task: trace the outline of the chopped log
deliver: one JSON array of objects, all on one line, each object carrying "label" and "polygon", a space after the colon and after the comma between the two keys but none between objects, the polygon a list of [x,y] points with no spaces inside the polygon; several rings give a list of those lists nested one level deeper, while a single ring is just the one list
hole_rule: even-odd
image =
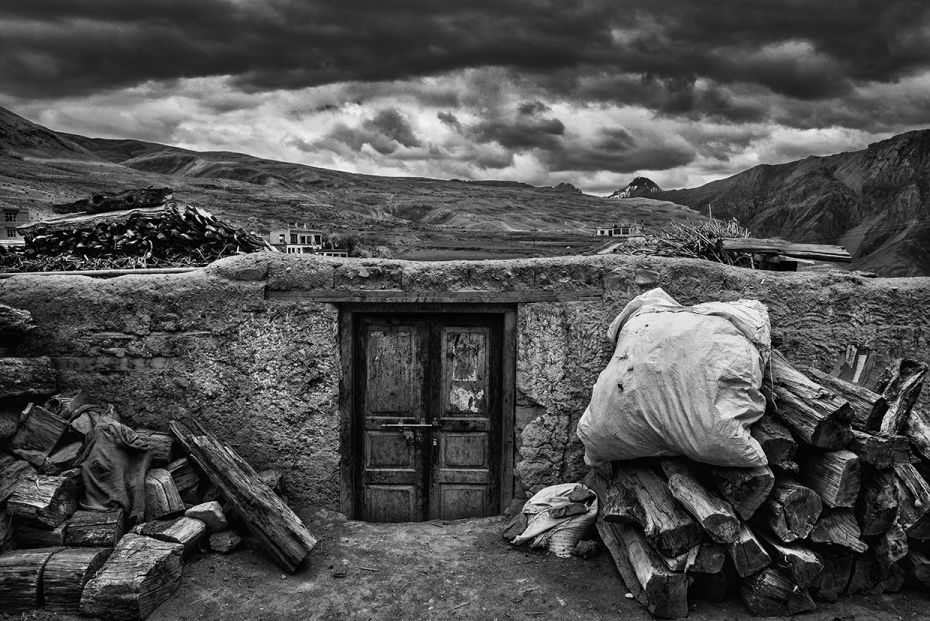
[{"label": "chopped log", "polygon": [[72,547],[102,547],[113,548],[119,541],[125,532],[125,521],[122,508],[118,508],[107,511],[96,511],[78,510],[67,522],[67,530],[65,540],[66,545]]},{"label": "chopped log", "polygon": [[90,404],[90,398],[83,389],[52,395],[43,406],[48,410],[57,416],[70,422],[79,408]]},{"label": "chopped log", "polygon": [[882,419],[879,429],[882,433],[893,435],[899,434],[903,429],[909,413],[919,397],[923,381],[928,369],[926,363],[905,359],[897,359],[882,374],[878,382],[878,389],[888,404],[888,408]]},{"label": "chopped log", "polygon": [[688,615],[687,593],[688,589],[688,579],[685,575],[668,570],[658,553],[651,547],[636,525],[612,524],[597,518],[596,528],[605,546],[609,552],[627,588],[640,603],[654,615],[666,618],[682,618]]},{"label": "chopped log", "polygon": [[771,363],[773,370],[772,390],[777,400],[776,416],[802,440],[812,446],[825,449],[837,449],[846,446],[851,438],[850,424],[854,413],[848,402],[808,378],[792,366],[777,350],[772,350]]},{"label": "chopped log", "polygon": [[876,434],[854,430],[852,440],[848,448],[860,457],[862,462],[879,469],[886,469],[902,463],[913,463],[916,459],[911,451],[909,439],[902,435],[896,435]]},{"label": "chopped log", "polygon": [[688,591],[688,600],[700,600],[717,603],[725,601],[729,586],[725,572],[719,571],[720,572],[707,574],[689,574],[691,581]]},{"label": "chopped log", "polygon": [[747,607],[753,615],[762,616],[785,616],[815,610],[816,606],[807,591],[801,589],[784,573],[776,569],[769,567],[748,578],[743,580],[740,586],[740,594]]},{"label": "chopped log", "polygon": [[889,530],[876,538],[876,541],[872,548],[878,565],[885,571],[892,565],[903,559],[907,554],[909,550],[908,538],[903,529],[896,522]]},{"label": "chopped log", "polygon": [[668,569],[675,572],[683,572],[687,573],[688,567],[694,563],[700,550],[700,546],[696,545],[677,556],[673,557],[667,557],[660,554]]},{"label": "chopped log", "polygon": [[876,473],[867,479],[861,490],[855,509],[856,518],[863,535],[869,536],[882,534],[892,527],[898,514],[898,489],[894,473],[890,471]]},{"label": "chopped log", "polygon": [[152,469],[145,475],[145,516],[147,521],[155,520],[161,518],[174,516],[184,512],[185,507],[180,497],[170,474],[165,469]]},{"label": "chopped log", "polygon": [[767,466],[752,468],[710,468],[710,475],[716,488],[727,502],[728,501],[740,518],[747,520],[753,515],[769,494],[774,484],[774,476]]},{"label": "chopped log", "polygon": [[215,532],[225,530],[228,526],[228,522],[219,503],[214,501],[200,504],[186,510],[184,516],[199,520],[205,523],[209,532]]},{"label": "chopped log", "polygon": [[79,442],[74,442],[66,445],[51,454],[45,461],[40,470],[45,474],[57,474],[65,470],[70,469],[79,465],[79,460],[83,447],[83,443]]},{"label": "chopped log", "polygon": [[42,528],[30,523],[14,520],[13,523],[13,533],[17,548],[21,548],[25,549],[34,548],[60,547],[65,545],[65,536],[67,524],[63,523],[53,529]]},{"label": "chopped log", "polygon": [[0,507],[2,507],[13,491],[24,479],[34,479],[37,474],[29,462],[0,453]]},{"label": "chopped log", "polygon": [[666,557],[676,557],[701,542],[702,534],[701,528],[675,500],[662,478],[650,468],[630,462],[622,463],[618,462],[606,504],[611,510],[605,513],[605,520],[639,524],[647,538],[660,554]]},{"label": "chopped log", "polygon": [[44,548],[40,549],[18,550],[0,556],[0,601],[3,605],[2,610],[3,614],[29,612],[41,606],[41,592],[42,574],[47,562],[61,548]]},{"label": "chopped log", "polygon": [[701,544],[693,563],[687,569],[687,573],[692,574],[702,573],[705,574],[715,574],[722,571],[727,549],[723,544],[708,542],[706,541]]},{"label": "chopped log", "polygon": [[54,393],[56,389],[56,373],[50,357],[22,358],[1,357],[0,362],[0,399],[5,399],[13,397],[43,398]]},{"label": "chopped log", "polygon": [[910,548],[906,557],[904,563],[910,577],[919,585],[925,589],[930,589],[930,559],[922,552],[916,549]]},{"label": "chopped log", "polygon": [[764,416],[751,427],[751,434],[760,444],[770,466],[774,466],[787,471],[796,472],[798,466],[792,460],[798,445],[789,430],[772,416]]},{"label": "chopped log", "polygon": [[860,460],[856,454],[848,450],[827,451],[807,451],[799,459],[800,470],[798,480],[818,493],[827,507],[854,507],[860,488]]},{"label": "chopped log", "polygon": [[18,400],[4,400],[0,402],[0,443],[5,443],[15,435],[20,425],[20,417],[22,412],[29,403],[19,403]]},{"label": "chopped log", "polygon": [[744,578],[771,564],[771,559],[760,541],[747,526],[743,523],[738,539],[727,546],[728,553],[739,576]]},{"label": "chopped log", "polygon": [[109,548],[69,548],[56,553],[47,561],[42,578],[42,589],[45,609],[58,613],[75,614],[80,613],[80,602],[83,589],[87,581],[91,579],[102,566],[111,552]]},{"label": "chopped log", "polygon": [[235,531],[229,530],[225,530],[220,532],[209,535],[209,546],[210,550],[218,553],[225,554],[232,552],[239,546],[242,540],[240,536]]},{"label": "chopped log", "polygon": [[174,519],[148,522],[137,526],[133,529],[134,533],[154,538],[163,541],[183,544],[185,555],[193,551],[207,531],[207,527],[202,521],[187,517],[181,517]]},{"label": "chopped log", "polygon": [[810,540],[815,543],[835,545],[844,547],[858,553],[866,552],[868,545],[860,539],[862,533],[851,509],[839,508],[841,509],[825,509],[819,520],[810,533]]},{"label": "chopped log", "polygon": [[163,466],[168,464],[172,461],[173,447],[174,441],[172,436],[168,433],[145,429],[139,429],[135,432],[149,444],[152,457],[152,462],[153,466]]},{"label": "chopped log", "polygon": [[7,511],[17,518],[50,528],[56,527],[73,514],[77,508],[77,486],[74,478],[63,476],[54,476],[40,475],[34,479],[23,480],[14,490],[7,503]]},{"label": "chopped log", "polygon": [[803,370],[811,379],[849,402],[853,411],[852,426],[861,430],[874,430],[879,429],[882,419],[888,408],[887,403],[882,395],[874,392],[863,386],[830,375],[812,367]]},{"label": "chopped log", "polygon": [[818,555],[823,564],[823,569],[811,585],[811,592],[816,598],[830,602],[835,602],[846,589],[850,579],[854,563],[854,554],[846,549],[839,548],[820,551]]},{"label": "chopped log", "polygon": [[783,544],[806,538],[821,514],[822,504],[819,495],[813,490],[789,479],[783,479],[776,483],[771,494],[754,516],[753,522],[766,526]]},{"label": "chopped log", "polygon": [[824,566],[823,562],[817,554],[809,549],[795,544],[787,545],[767,533],[763,533],[760,535],[763,540],[775,566],[789,574],[800,588],[810,587],[823,570]]},{"label": "chopped log", "polygon": [[16,350],[26,333],[34,327],[32,317],[29,311],[14,308],[0,303],[0,354],[5,356],[13,354]]},{"label": "chopped log", "polygon": [[930,460],[930,413],[920,408],[913,408],[908,418],[905,426],[904,435],[909,439],[913,451],[925,460]]},{"label": "chopped log", "polygon": [[41,467],[52,452],[68,427],[68,423],[40,406],[29,404],[24,414],[25,418],[10,443],[10,450],[37,467]]},{"label": "chopped log", "polygon": [[168,464],[165,468],[171,475],[179,494],[184,495],[187,491],[196,490],[199,484],[199,478],[193,466],[187,458],[181,458]]},{"label": "chopped log", "polygon": [[660,464],[668,479],[668,487],[671,494],[697,521],[713,540],[722,543],[732,543],[738,536],[740,528],[740,521],[729,504],[699,481],[683,461],[664,459]]},{"label": "chopped log", "polygon": [[930,509],[930,487],[917,470],[912,464],[902,464],[894,468],[898,493],[898,522],[910,536],[911,529],[919,525]]},{"label": "chopped log", "polygon": [[188,452],[189,456],[210,481],[220,489],[234,510],[279,565],[291,572],[295,571],[315,546],[317,542],[293,511],[262,482],[255,470],[236,453],[201,427],[195,433],[173,420],[170,425],[172,432]]},{"label": "chopped log", "polygon": [[833,262],[852,262],[852,257],[844,247],[836,245],[801,243],[792,242],[778,239],[736,238],[719,238],[718,243],[719,250],[731,252],[743,252],[752,254],[786,256],[794,258],[819,260]]},{"label": "chopped log", "polygon": [[126,620],[145,619],[178,588],[181,577],[183,546],[130,533],[123,537],[103,566],[92,579],[88,581],[82,594],[80,608],[84,615]]},{"label": "chopped log", "polygon": [[850,595],[861,593],[876,595],[886,592],[897,592],[903,586],[905,571],[900,563],[892,565],[889,569],[882,569],[877,562],[873,554],[869,552],[861,555],[855,559],[846,593]]}]

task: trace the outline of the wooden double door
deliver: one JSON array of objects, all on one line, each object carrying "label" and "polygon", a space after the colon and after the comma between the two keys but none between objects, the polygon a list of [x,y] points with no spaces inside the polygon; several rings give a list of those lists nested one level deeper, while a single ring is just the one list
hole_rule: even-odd
[{"label": "wooden double door", "polygon": [[355,445],[356,514],[359,519],[376,522],[420,521],[430,519],[453,519],[498,514],[500,482],[502,323],[498,315],[409,314],[405,315],[359,314],[355,323],[356,432]]}]

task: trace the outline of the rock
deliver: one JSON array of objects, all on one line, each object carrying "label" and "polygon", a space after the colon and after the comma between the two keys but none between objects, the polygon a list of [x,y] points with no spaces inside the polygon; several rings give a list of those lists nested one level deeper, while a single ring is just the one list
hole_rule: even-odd
[{"label": "rock", "polygon": [[210,535],[209,540],[209,546],[212,551],[224,554],[230,553],[238,547],[243,540],[235,531],[229,530],[225,530]]},{"label": "rock", "polygon": [[197,505],[186,510],[184,514],[187,517],[197,519],[202,521],[206,524],[208,531],[212,533],[224,530],[228,528],[228,522],[224,514],[220,503],[216,501],[211,501]]}]

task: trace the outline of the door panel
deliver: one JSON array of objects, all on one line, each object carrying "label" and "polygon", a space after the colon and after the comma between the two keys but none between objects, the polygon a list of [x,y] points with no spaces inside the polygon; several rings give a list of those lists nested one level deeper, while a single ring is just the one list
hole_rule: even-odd
[{"label": "door panel", "polygon": [[500,380],[502,323],[497,316],[473,317],[450,315],[372,315],[360,315],[356,325],[356,350],[360,368],[356,387],[360,426],[355,455],[363,456],[357,470],[359,518],[371,521],[417,521],[427,519],[454,519],[495,514],[499,508],[499,465],[501,414],[501,388],[490,379]]}]

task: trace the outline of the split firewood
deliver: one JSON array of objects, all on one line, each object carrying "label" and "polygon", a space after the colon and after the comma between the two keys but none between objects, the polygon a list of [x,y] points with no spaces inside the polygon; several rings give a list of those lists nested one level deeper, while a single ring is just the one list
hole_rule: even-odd
[{"label": "split firewood", "polygon": [[855,559],[846,591],[847,594],[852,595],[859,593],[864,593],[876,595],[886,592],[897,592],[903,587],[905,572],[900,562],[886,569],[880,567],[873,554],[869,552],[861,555]]},{"label": "split firewood", "polygon": [[818,493],[826,507],[853,507],[858,496],[860,488],[860,460],[856,454],[847,450],[838,450],[834,451],[806,451],[799,459],[800,470],[798,480]]},{"label": "split firewood", "polygon": [[30,548],[36,548],[59,547],[65,545],[65,535],[67,526],[65,522],[52,529],[43,528],[30,523],[17,520],[13,520],[13,533],[17,548],[27,549]]},{"label": "split firewood", "polygon": [[877,472],[867,478],[861,490],[855,509],[856,518],[863,535],[869,536],[882,534],[892,527],[897,517],[898,511],[898,489],[895,476],[893,471]]},{"label": "split firewood", "polygon": [[147,537],[130,533],[123,537],[103,566],[85,586],[82,594],[80,608],[83,615],[115,619],[144,619],[176,591],[180,583],[182,565],[183,545],[161,541]]},{"label": "split firewood", "polygon": [[63,471],[73,468],[79,465],[79,460],[83,447],[83,442],[73,442],[66,445],[51,454],[45,461],[39,470],[44,474],[58,474]]},{"label": "split firewood", "polygon": [[815,610],[816,606],[807,591],[798,587],[786,574],[772,567],[768,567],[750,577],[743,580],[740,586],[740,594],[745,604],[752,614],[759,616],[779,616],[792,615]]},{"label": "split firewood", "polygon": [[46,357],[26,358],[18,358],[0,357],[0,398],[5,399],[13,397],[44,398],[56,392],[56,373],[50,358]]},{"label": "split firewood", "polygon": [[18,550],[0,556],[0,601],[3,605],[2,612],[7,614],[16,613],[31,612],[39,607],[41,603],[41,583],[42,573],[48,561],[60,548],[42,548],[40,549]]},{"label": "split firewood", "polygon": [[812,446],[825,449],[837,449],[846,446],[851,438],[850,424],[853,416],[853,412],[850,403],[811,380],[793,367],[777,350],[772,350],[771,363],[773,368],[772,389],[777,401],[776,416],[803,441]]},{"label": "split firewood", "polygon": [[900,524],[894,523],[891,529],[876,538],[876,540],[872,548],[877,562],[882,569],[888,569],[890,566],[906,557],[909,550],[908,538]]},{"label": "split firewood", "polygon": [[669,570],[676,572],[682,572],[687,573],[689,566],[693,565],[700,550],[700,545],[696,545],[677,556],[673,557],[667,557],[659,553]]},{"label": "split firewood", "polygon": [[145,514],[146,520],[154,520],[165,517],[169,517],[183,513],[185,507],[180,497],[170,474],[165,469],[152,469],[145,475]]},{"label": "split firewood", "polygon": [[738,539],[726,547],[736,570],[740,577],[748,576],[771,564],[771,558],[765,550],[761,542],[747,526],[743,523]]},{"label": "split firewood", "polygon": [[148,443],[152,457],[152,462],[153,466],[164,466],[168,464],[172,461],[173,446],[174,442],[173,437],[168,433],[155,431],[147,429],[137,429],[136,432],[138,436]]},{"label": "split firewood", "polygon": [[913,408],[907,418],[904,434],[909,440],[913,451],[925,460],[930,460],[930,412],[924,410],[920,408]]},{"label": "split firewood", "polygon": [[67,476],[54,476],[40,475],[34,479],[23,480],[14,490],[7,503],[7,511],[16,518],[49,528],[55,528],[73,514],[77,508],[77,486],[74,478]]},{"label": "split firewood", "polygon": [[853,410],[852,426],[862,430],[872,430],[879,429],[881,421],[888,408],[887,404],[883,396],[857,384],[849,382],[825,373],[812,367],[803,370],[811,379],[850,403]]},{"label": "split firewood", "polygon": [[911,451],[908,437],[900,435],[875,434],[854,429],[852,441],[849,446],[849,450],[858,455],[862,462],[879,469],[886,469],[902,463],[913,463],[916,459]]},{"label": "split firewood", "polygon": [[767,533],[761,533],[760,536],[763,540],[775,566],[789,574],[800,588],[808,588],[823,571],[824,566],[823,562],[817,554],[808,548],[795,544],[787,545]]},{"label": "split firewood", "polygon": [[193,466],[186,457],[174,461],[168,464],[165,468],[171,475],[179,494],[183,495],[187,492],[193,490],[195,491],[199,484],[199,478]]},{"label": "split firewood", "polygon": [[784,544],[806,538],[821,514],[822,504],[819,495],[813,490],[789,479],[783,479],[776,482],[771,494],[754,516],[753,522],[763,525]]},{"label": "split firewood", "polygon": [[650,545],[637,526],[630,524],[609,523],[598,517],[596,528],[604,544],[611,556],[627,588],[640,603],[654,615],[666,618],[682,618],[688,616],[688,576],[670,571],[657,553]]},{"label": "split firewood", "polygon": [[207,532],[206,526],[202,521],[187,517],[182,517],[174,519],[148,522],[137,526],[133,529],[134,533],[151,537],[158,540],[182,544],[184,548],[185,555],[193,551],[199,542]]},{"label": "split firewood", "polygon": [[751,434],[759,443],[768,461],[769,465],[790,472],[797,472],[797,465],[793,460],[797,447],[797,443],[787,428],[776,420],[775,417],[766,415],[751,427]]},{"label": "split firewood", "polygon": [[905,558],[904,564],[911,578],[919,585],[925,589],[930,589],[930,559],[921,551],[911,548]]},{"label": "split firewood", "polygon": [[721,571],[715,573],[689,574],[691,582],[688,591],[688,601],[699,600],[716,603],[723,602],[726,598],[729,588],[728,580],[725,572]]},{"label": "split firewood", "polygon": [[68,614],[79,614],[81,596],[85,585],[103,565],[111,552],[110,548],[68,548],[55,553],[46,563],[42,576],[42,585],[44,608],[54,612]]},{"label": "split firewood", "polygon": [[727,549],[725,545],[714,542],[705,541],[701,544],[698,552],[692,564],[686,568],[688,574],[694,574],[701,573],[704,574],[715,574],[722,571],[725,560]]},{"label": "split firewood", "polygon": [[905,359],[899,359],[892,363],[882,374],[878,382],[878,389],[888,404],[888,408],[882,419],[879,429],[882,433],[893,435],[901,433],[903,429],[909,413],[919,397],[923,381],[928,369],[926,363]]},{"label": "split firewood", "polygon": [[262,543],[271,556],[286,570],[292,572],[304,561],[317,542],[293,511],[261,481],[256,471],[235,452],[200,426],[195,432],[172,420],[170,424],[172,432],[207,479],[219,488],[236,514]]},{"label": "split firewood", "polygon": [[702,537],[701,526],[693,520],[677,502],[660,476],[649,467],[630,462],[622,463],[618,461],[604,507],[611,508],[603,514],[606,520],[638,524],[643,530],[646,537],[659,553],[667,557],[676,557],[699,543]]},{"label": "split firewood", "polygon": [[818,599],[834,603],[847,588],[854,563],[854,553],[843,548],[837,548],[819,551],[818,556],[823,564],[823,570],[814,580],[810,588],[812,594]]},{"label": "split firewood", "polygon": [[30,478],[35,479],[36,472],[30,463],[24,460],[15,458],[0,452],[0,508],[4,505],[6,501],[21,481]]},{"label": "split firewood", "polygon": [[44,405],[46,409],[64,420],[69,421],[73,418],[79,408],[90,404],[89,396],[82,390],[70,391],[72,392],[61,393],[51,396]]},{"label": "split firewood", "polygon": [[67,522],[67,530],[65,538],[65,545],[73,547],[114,547],[125,533],[125,521],[122,508],[118,508],[107,511],[94,511],[78,510]]},{"label": "split firewood", "polygon": [[911,464],[903,464],[895,467],[896,482],[898,493],[898,522],[911,537],[911,530],[916,527],[922,529],[921,523],[930,510],[930,487],[915,467]]},{"label": "split firewood", "polygon": [[695,519],[714,541],[721,543],[732,543],[738,537],[741,523],[730,505],[713,491],[704,486],[683,461],[664,459],[660,464],[668,479],[668,488],[672,495]]},{"label": "split firewood", "polygon": [[717,467],[709,469],[710,476],[717,490],[725,500],[729,502],[741,519],[748,520],[755,512],[768,496],[772,489],[775,480],[772,471],[766,466],[751,468],[725,468]]},{"label": "split firewood", "polygon": [[819,520],[810,533],[810,540],[815,543],[832,545],[844,547],[858,553],[865,552],[869,547],[861,538],[861,532],[852,510],[843,508],[837,509],[825,509]]},{"label": "split firewood", "polygon": [[68,427],[68,423],[40,406],[31,403],[24,413],[25,418],[10,443],[11,451],[37,467],[41,467],[52,452]]}]

